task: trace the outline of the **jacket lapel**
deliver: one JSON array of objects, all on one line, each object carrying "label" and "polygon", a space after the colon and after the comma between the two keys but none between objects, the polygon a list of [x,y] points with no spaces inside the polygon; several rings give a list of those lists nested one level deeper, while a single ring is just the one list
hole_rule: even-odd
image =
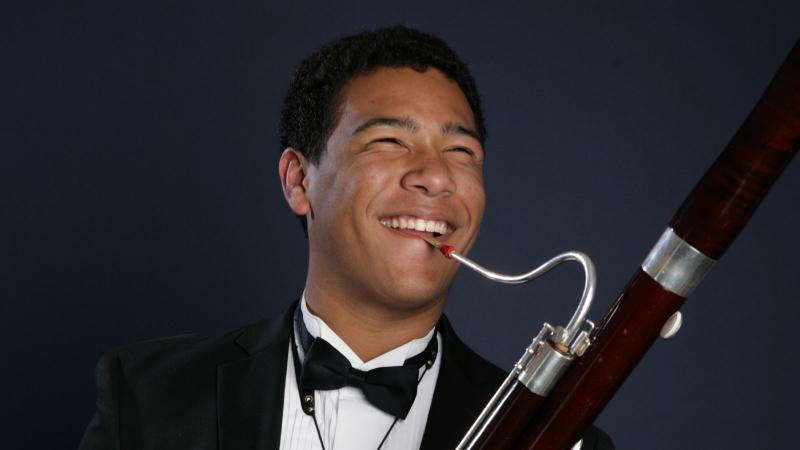
[{"label": "jacket lapel", "polygon": [[502,371],[482,359],[468,348],[455,334],[447,319],[443,315],[441,327],[443,340],[443,351],[440,370],[420,450],[442,450],[455,449],[463,436],[481,411],[491,395],[499,386],[503,376]]},{"label": "jacket lapel", "polygon": [[292,313],[297,303],[296,302],[276,320],[259,322],[247,328],[235,341],[248,355],[242,359],[220,365],[217,369],[218,379],[218,412],[219,450],[274,449],[279,448],[285,379]]}]

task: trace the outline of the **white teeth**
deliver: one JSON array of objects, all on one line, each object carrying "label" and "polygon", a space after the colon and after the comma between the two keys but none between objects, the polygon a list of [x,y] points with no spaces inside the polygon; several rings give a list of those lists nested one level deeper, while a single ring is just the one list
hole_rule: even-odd
[{"label": "white teeth", "polygon": [[443,221],[425,220],[425,219],[409,217],[402,217],[382,218],[378,221],[383,225],[391,228],[400,229],[405,229],[443,234],[447,234],[451,231],[449,228],[447,223]]}]

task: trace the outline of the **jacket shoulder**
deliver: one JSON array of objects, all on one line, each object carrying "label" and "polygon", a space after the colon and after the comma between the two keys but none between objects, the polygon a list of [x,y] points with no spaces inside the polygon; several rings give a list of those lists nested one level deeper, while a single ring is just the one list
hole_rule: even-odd
[{"label": "jacket shoulder", "polygon": [[263,319],[229,331],[221,335],[206,337],[195,335],[181,335],[148,340],[118,348],[107,353],[101,358],[98,368],[115,364],[119,374],[134,391],[139,387],[159,391],[169,389],[186,390],[197,384],[208,385],[215,383],[217,367],[244,358],[279,340],[285,326],[285,313],[276,317]]},{"label": "jacket shoulder", "polygon": [[479,386],[486,385],[491,386],[496,389],[508,373],[477,353],[465,344],[456,334],[446,317],[443,316],[442,323],[442,331],[445,336],[445,341],[452,359],[447,360],[449,364],[457,365],[460,370],[468,379],[473,384]]},{"label": "jacket shoulder", "polygon": [[158,338],[139,342],[118,348],[107,353],[104,358],[117,358],[127,375],[142,374],[150,373],[157,377],[161,372],[170,372],[181,366],[194,366],[211,365],[215,366],[228,360],[247,355],[244,351],[235,344],[237,337],[248,327],[241,327],[219,336],[204,337],[199,335],[189,334]]},{"label": "jacket shoulder", "polygon": [[[182,335],[145,341],[115,349],[104,354],[97,365],[96,376],[98,393],[97,412],[87,428],[80,446],[80,450],[166,448],[188,448],[187,442],[217,442],[217,418],[218,370],[230,363],[245,360],[255,352],[261,352],[269,358],[274,353],[276,363],[280,360],[280,348],[285,354],[288,343],[288,334],[282,340],[286,327],[285,314],[277,318],[261,320],[214,337],[202,337],[195,335]],[[205,448],[193,444],[190,448]]]}]

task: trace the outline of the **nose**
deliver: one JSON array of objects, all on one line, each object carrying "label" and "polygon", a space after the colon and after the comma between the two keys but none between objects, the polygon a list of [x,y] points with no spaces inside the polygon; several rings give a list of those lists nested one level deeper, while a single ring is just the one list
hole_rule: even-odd
[{"label": "nose", "polygon": [[456,191],[456,183],[450,168],[445,160],[439,152],[433,151],[427,151],[415,156],[410,167],[403,177],[401,182],[404,188],[430,196],[449,195]]}]

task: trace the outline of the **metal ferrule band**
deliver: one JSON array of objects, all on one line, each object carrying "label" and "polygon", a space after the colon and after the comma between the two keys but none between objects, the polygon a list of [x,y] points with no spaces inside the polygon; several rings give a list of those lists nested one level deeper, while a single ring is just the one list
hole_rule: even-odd
[{"label": "metal ferrule band", "polygon": [[558,380],[573,360],[571,356],[561,353],[553,348],[551,343],[544,341],[540,345],[533,357],[528,363],[524,369],[518,376],[519,381],[523,383],[530,391],[542,397],[546,397],[550,392]]},{"label": "metal ferrule band", "polygon": [[668,227],[661,236],[641,266],[644,271],[665,289],[686,299],[701,282],[717,261],[705,255],[678,236],[671,227]]}]

